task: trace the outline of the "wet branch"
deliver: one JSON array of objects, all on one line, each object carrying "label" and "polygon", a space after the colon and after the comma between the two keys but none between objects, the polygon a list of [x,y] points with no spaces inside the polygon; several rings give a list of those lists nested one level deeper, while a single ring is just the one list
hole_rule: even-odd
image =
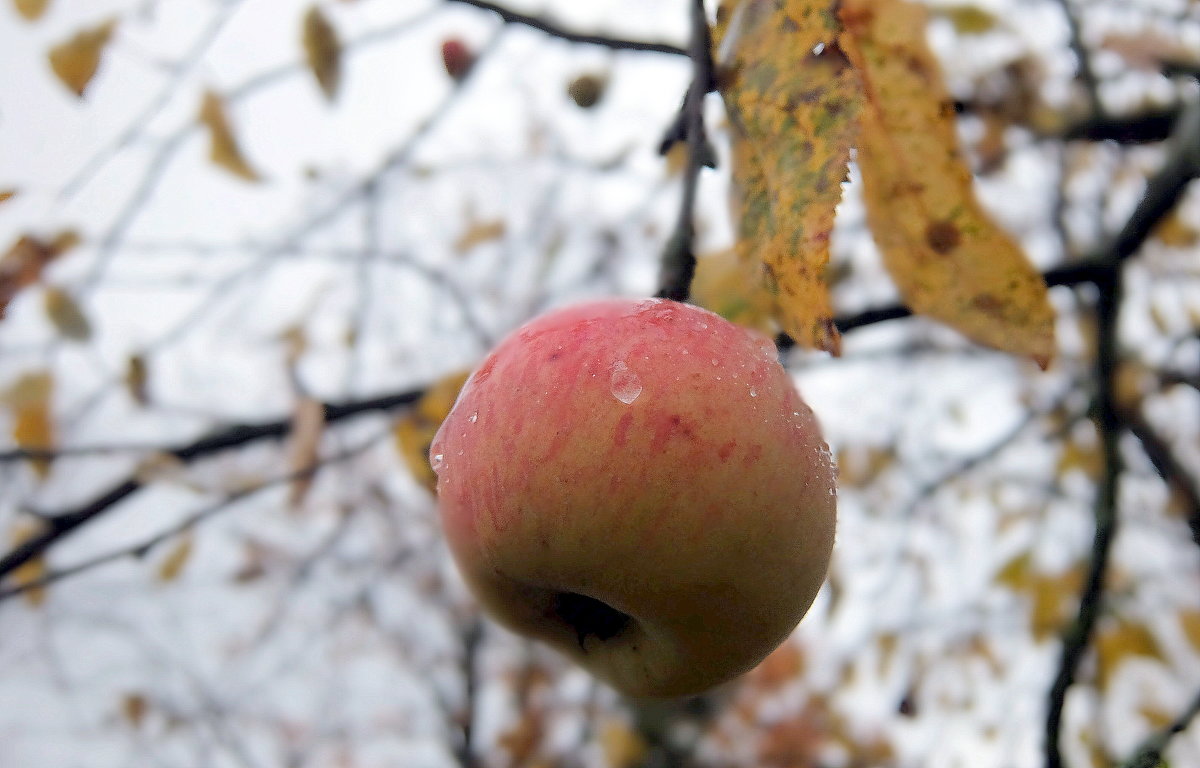
[{"label": "wet branch", "polygon": [[678,141],[683,141],[687,149],[687,161],[683,176],[683,189],[678,219],[662,258],[662,286],[656,296],[681,301],[687,301],[696,265],[694,246],[696,201],[700,174],[703,167],[714,165],[713,151],[707,137],[704,119],[705,96],[716,86],[711,55],[711,35],[703,0],[693,0],[691,18],[692,29],[689,49],[693,70],[693,77],[678,117],[669,129],[660,149],[664,154]]},{"label": "wet branch", "polygon": [[662,42],[630,40],[601,35],[587,34],[571,31],[546,18],[519,13],[497,4],[480,0],[446,0],[446,2],[458,3],[494,13],[500,17],[504,23],[522,25],[538,30],[548,35],[574,43],[595,45],[617,50],[649,52],[677,55],[688,55],[688,51],[671,44]]}]

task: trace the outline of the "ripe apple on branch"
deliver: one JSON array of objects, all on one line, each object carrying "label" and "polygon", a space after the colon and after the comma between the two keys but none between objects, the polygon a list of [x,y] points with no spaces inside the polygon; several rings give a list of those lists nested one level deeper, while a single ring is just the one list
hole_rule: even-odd
[{"label": "ripe apple on branch", "polygon": [[697,307],[670,300],[611,300],[588,303],[548,313],[519,329],[499,344],[468,381],[431,447],[442,524],[461,573],[485,609],[504,626],[546,642],[621,691],[632,696],[663,697],[696,694],[748,671],[780,644],[808,610],[826,574],[834,537],[836,500],[835,470],[815,417],[780,364],[771,340]]}]

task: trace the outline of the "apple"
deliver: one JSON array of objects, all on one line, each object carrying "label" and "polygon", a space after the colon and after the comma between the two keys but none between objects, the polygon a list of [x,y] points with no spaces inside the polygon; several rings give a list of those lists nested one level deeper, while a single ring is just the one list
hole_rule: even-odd
[{"label": "apple", "polygon": [[457,82],[461,82],[466,76],[475,62],[475,55],[461,39],[451,38],[444,41],[441,45],[441,51],[442,59],[445,70],[450,77]]},{"label": "apple", "polygon": [[748,671],[779,645],[805,615],[825,577],[833,543],[836,512],[835,470],[816,419],[778,360],[772,341],[701,308],[671,301],[609,299],[549,312],[520,328],[500,343],[470,377],[431,445],[431,464],[436,472],[439,513],[448,544],[465,581],[486,611],[509,629],[547,642],[628,696],[659,698],[697,694]]},{"label": "apple", "polygon": [[576,105],[583,109],[591,109],[602,99],[608,84],[607,76],[591,73],[579,75],[570,81],[567,90],[567,94]]}]

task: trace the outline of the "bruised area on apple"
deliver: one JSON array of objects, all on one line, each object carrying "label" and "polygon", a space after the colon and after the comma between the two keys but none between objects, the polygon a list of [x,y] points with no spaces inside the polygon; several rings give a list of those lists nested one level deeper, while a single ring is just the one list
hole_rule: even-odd
[{"label": "bruised area on apple", "polygon": [[606,300],[555,311],[534,320],[505,339],[472,375],[432,445],[431,462],[438,475],[439,510],[450,548],[467,583],[489,613],[515,631],[546,641],[618,689],[633,696],[666,697],[698,693],[749,670],[783,641],[807,611],[825,576],[833,543],[836,504],[834,468],[814,415],[800,397],[768,339],[691,305],[662,300]]}]

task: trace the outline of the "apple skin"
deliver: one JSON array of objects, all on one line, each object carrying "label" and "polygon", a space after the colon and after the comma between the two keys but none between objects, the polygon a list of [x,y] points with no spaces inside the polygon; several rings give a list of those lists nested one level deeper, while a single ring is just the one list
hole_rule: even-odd
[{"label": "apple skin", "polygon": [[444,41],[441,45],[441,52],[444,69],[455,82],[460,82],[465,78],[475,61],[475,55],[464,42],[456,38],[452,38]]},{"label": "apple skin", "polygon": [[431,445],[442,525],[462,576],[487,612],[514,631],[547,642],[628,696],[660,698],[697,694],[752,669],[787,637],[807,611],[826,575],[833,544],[836,514],[835,470],[815,417],[780,364],[771,341],[698,307],[666,300],[609,299],[543,314],[504,339],[471,376]]}]

